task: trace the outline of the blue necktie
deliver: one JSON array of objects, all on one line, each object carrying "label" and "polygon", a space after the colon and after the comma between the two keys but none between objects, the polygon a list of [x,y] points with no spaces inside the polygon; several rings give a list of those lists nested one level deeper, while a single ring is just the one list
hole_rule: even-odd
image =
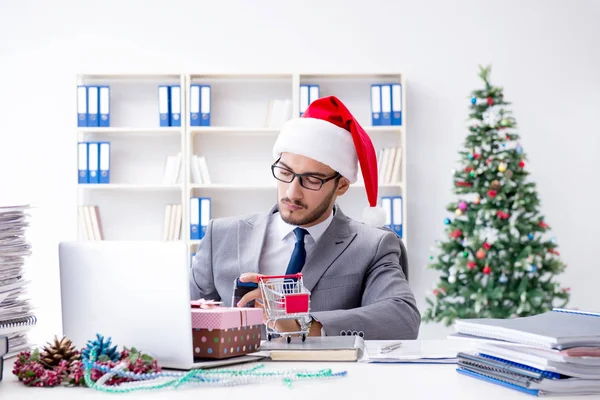
[{"label": "blue necktie", "polygon": [[295,228],[293,231],[296,237],[296,241],[294,249],[287,268],[286,275],[299,273],[302,269],[306,260],[306,251],[304,242],[304,238],[308,231],[302,228]]}]

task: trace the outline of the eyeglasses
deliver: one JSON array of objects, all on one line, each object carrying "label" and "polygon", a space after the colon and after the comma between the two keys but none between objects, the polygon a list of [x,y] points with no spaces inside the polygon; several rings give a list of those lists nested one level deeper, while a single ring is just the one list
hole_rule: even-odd
[{"label": "eyeglasses", "polygon": [[291,183],[294,179],[294,178],[298,177],[301,186],[309,190],[316,191],[320,190],[323,185],[327,182],[342,175],[336,172],[336,174],[330,177],[326,178],[320,178],[310,174],[297,174],[290,170],[284,167],[276,165],[279,160],[271,166],[272,173],[275,178],[280,181],[287,183]]}]

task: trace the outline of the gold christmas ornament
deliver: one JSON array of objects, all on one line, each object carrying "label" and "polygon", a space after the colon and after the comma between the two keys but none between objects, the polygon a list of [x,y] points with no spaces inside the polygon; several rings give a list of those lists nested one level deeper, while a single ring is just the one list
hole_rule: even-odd
[{"label": "gold christmas ornament", "polygon": [[457,216],[461,216],[463,213],[461,209],[456,209],[455,213],[456,213]]},{"label": "gold christmas ornament", "polygon": [[473,202],[473,203],[477,205],[480,204],[481,199],[480,197],[476,197]]},{"label": "gold christmas ornament", "polygon": [[501,183],[497,180],[493,180],[490,185],[490,189],[496,191],[496,192],[500,190],[501,186]]},{"label": "gold christmas ornament", "polygon": [[501,172],[505,172],[507,169],[507,164],[502,162],[498,166],[498,170]]}]

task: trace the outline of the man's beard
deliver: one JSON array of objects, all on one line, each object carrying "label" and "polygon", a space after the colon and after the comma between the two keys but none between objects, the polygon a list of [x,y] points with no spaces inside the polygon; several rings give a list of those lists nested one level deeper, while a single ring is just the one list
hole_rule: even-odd
[{"label": "man's beard", "polygon": [[[326,213],[333,198],[337,187],[337,183],[336,185],[329,195],[307,216],[299,220],[298,219],[294,219],[293,212],[288,216],[284,215],[284,213],[280,212],[282,219],[287,223],[291,225],[299,226],[303,226],[308,225],[312,223],[320,218]],[[306,208],[304,204],[300,202],[295,202],[286,197],[281,200],[282,203],[288,203]]]}]

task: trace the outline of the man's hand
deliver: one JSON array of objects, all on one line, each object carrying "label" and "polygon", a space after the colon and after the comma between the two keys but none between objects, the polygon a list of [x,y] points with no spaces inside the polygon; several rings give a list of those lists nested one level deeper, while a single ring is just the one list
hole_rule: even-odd
[{"label": "man's hand", "polygon": [[[237,307],[244,307],[245,305],[255,299],[255,307],[259,307],[262,308],[263,301],[261,289],[257,288],[247,293],[241,298],[237,304]],[[258,283],[259,279],[261,275],[252,273],[245,273],[240,276],[239,280],[242,282],[247,283],[249,282]]]},{"label": "man's hand", "polygon": [[[267,324],[267,316],[264,310],[265,307],[261,289],[257,288],[245,294],[237,304],[237,307],[243,307],[254,299],[255,308],[263,308],[263,323]],[[276,322],[275,329],[280,332],[294,332],[300,330],[300,323],[295,319],[287,319],[285,320],[280,320]],[[260,274],[250,273],[245,273],[239,276],[240,281],[245,283],[250,282],[258,283]],[[310,336],[320,336],[322,325],[314,320],[309,333]]]}]

